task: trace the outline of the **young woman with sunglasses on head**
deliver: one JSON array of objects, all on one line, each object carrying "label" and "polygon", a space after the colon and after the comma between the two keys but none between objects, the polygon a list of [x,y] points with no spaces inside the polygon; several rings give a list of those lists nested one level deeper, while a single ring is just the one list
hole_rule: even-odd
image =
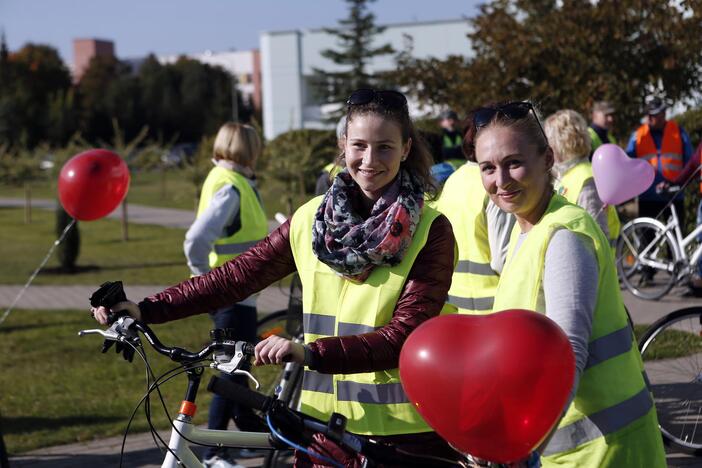
[{"label": "young woman with sunglasses on head", "polygon": [[495,297],[494,311],[516,308],[532,310],[545,314],[559,324],[569,338],[576,358],[576,376],[570,402],[557,426],[539,450],[543,466],[642,467],[663,467],[666,463],[655,410],[644,380],[641,358],[627,321],[608,240],[591,216],[553,191],[552,168],[555,157],[532,105],[527,102],[513,102],[476,109],[472,114],[472,126],[467,135],[470,157],[479,164],[483,185],[489,196],[499,208],[515,215],[517,221]]},{"label": "young woman with sunglasses on head", "polygon": [[[373,436],[413,454],[456,460],[458,455],[425,423],[404,394],[397,370],[400,350],[407,336],[422,322],[440,313],[449,288],[454,264],[455,240],[448,219],[424,205],[424,193],[436,191],[430,173],[432,158],[418,137],[408,114],[406,98],[398,92],[361,89],[349,96],[343,150],[338,162],[346,168],[334,178],[330,190],[299,208],[292,218],[247,252],[202,276],[191,279],[128,308],[147,322],[164,322],[235,303],[296,271],[302,280],[305,346],[273,335],[256,346],[256,364],[280,364],[289,359],[306,364],[300,408],[303,412],[327,420],[334,411],[348,417],[347,430]],[[359,463],[333,447],[333,442],[319,438],[319,453],[334,452],[343,463]],[[313,462],[307,454],[297,452],[295,466],[311,466]],[[104,324],[107,311],[99,308],[94,315]]]}]

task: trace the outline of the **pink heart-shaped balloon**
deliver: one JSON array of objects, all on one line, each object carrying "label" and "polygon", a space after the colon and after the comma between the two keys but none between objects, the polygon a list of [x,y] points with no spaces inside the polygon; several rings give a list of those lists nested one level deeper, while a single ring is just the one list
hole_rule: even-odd
[{"label": "pink heart-shaped balloon", "polygon": [[524,310],[510,310],[487,315],[445,315],[431,319],[419,326],[406,340],[400,355],[400,374],[403,387],[410,400],[427,423],[441,436],[459,450],[493,462],[508,463],[524,459],[548,434],[561,415],[572,387],[575,369],[573,353],[567,337],[555,323],[542,314]]},{"label": "pink heart-shaped balloon", "polygon": [[625,152],[618,146],[614,144],[603,144],[594,151],[592,162],[593,175],[598,195],[602,201],[610,205],[616,205],[640,195],[651,186],[655,177],[655,171],[652,165],[645,160],[629,158]]}]

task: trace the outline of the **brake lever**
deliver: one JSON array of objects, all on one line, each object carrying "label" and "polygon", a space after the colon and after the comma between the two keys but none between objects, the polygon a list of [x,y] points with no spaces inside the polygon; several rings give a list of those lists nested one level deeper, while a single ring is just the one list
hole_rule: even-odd
[{"label": "brake lever", "polygon": [[125,360],[132,362],[136,347],[140,345],[140,340],[137,331],[131,327],[135,322],[134,318],[127,316],[122,316],[115,321],[107,330],[92,329],[78,331],[80,337],[90,334],[99,334],[105,338],[100,352],[105,353],[116,343],[115,350],[117,354],[122,354]]},{"label": "brake lever", "polygon": [[[244,351],[244,346],[249,344],[241,341],[235,342],[226,340],[221,343],[221,348],[214,351],[213,356],[214,362],[209,366],[231,375],[243,375],[253,382],[256,389],[260,389],[260,383],[250,372],[240,369],[241,366],[249,356]],[[226,348],[231,348],[232,343],[234,346],[234,352],[233,356],[225,351]]]}]

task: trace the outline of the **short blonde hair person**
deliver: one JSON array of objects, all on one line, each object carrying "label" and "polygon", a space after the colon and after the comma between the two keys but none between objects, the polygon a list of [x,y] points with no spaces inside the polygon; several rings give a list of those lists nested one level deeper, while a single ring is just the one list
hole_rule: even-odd
[{"label": "short blonde hair person", "polygon": [[574,110],[567,109],[560,110],[550,116],[545,120],[544,129],[550,145],[554,152],[555,162],[561,164],[573,160],[584,159],[588,157],[591,150],[591,138],[588,131],[588,126],[584,117]]},{"label": "short blonde hair person", "polygon": [[257,132],[253,127],[249,125],[231,122],[227,122],[220,127],[215,139],[213,149],[213,156],[215,160],[228,160],[240,165],[252,168],[260,155],[262,150],[262,145],[261,140]]}]

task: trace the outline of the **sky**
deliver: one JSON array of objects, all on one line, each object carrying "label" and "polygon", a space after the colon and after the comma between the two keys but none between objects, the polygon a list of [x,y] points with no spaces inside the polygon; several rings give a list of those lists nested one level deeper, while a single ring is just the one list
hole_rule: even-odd
[{"label": "sky", "polygon": [[[334,27],[347,13],[346,1],[338,0],[0,0],[0,31],[4,31],[9,48],[13,52],[29,42],[52,45],[67,64],[73,61],[72,40],[78,38],[96,38],[114,41],[116,55],[121,59],[143,57],[149,53],[162,54],[196,53],[206,51],[246,50],[259,47],[260,32],[327,27]],[[475,16],[480,0],[379,0],[370,6],[380,24],[453,19]]]}]

